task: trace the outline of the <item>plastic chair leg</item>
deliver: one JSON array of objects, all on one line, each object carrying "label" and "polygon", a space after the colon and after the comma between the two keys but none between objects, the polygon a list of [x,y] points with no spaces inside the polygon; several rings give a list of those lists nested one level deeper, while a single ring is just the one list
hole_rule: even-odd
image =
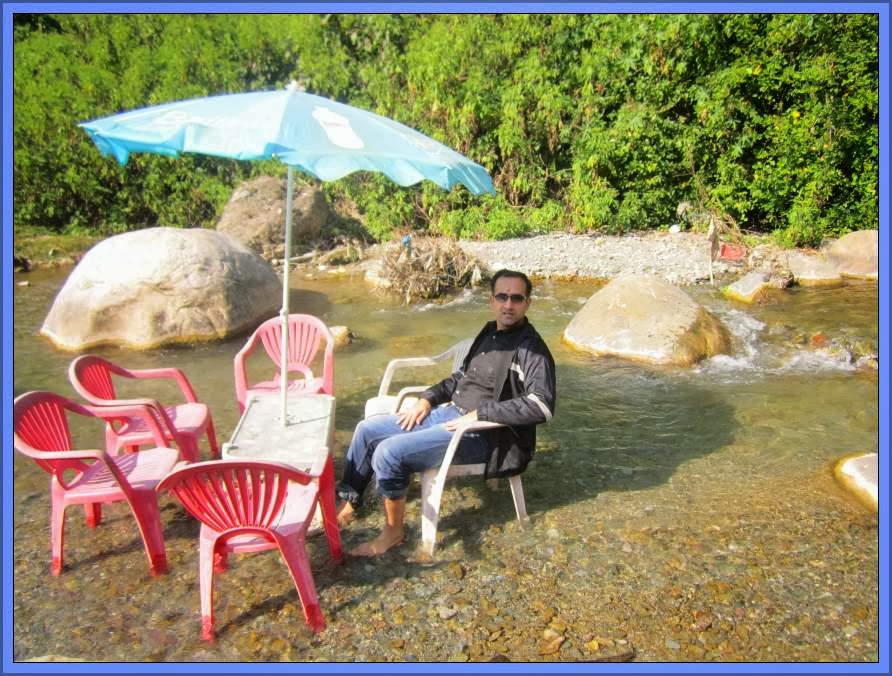
[{"label": "plastic chair leg", "polygon": [[321,510],[324,516],[323,523],[330,555],[333,560],[339,564],[343,563],[343,554],[339,529],[336,518],[336,502],[334,496],[335,491],[334,480],[334,469],[332,456],[328,455],[325,466],[319,478],[319,489],[318,498]]},{"label": "plastic chair leg", "polygon": [[313,577],[302,538],[277,538],[279,546],[299,595],[303,607],[306,623],[315,634],[325,630],[325,620],[319,605]]},{"label": "plastic chair leg", "polygon": [[228,553],[224,550],[220,551],[215,551],[213,558],[213,571],[217,573],[223,572],[228,569]]},{"label": "plastic chair leg", "polygon": [[525,502],[520,474],[509,477],[509,482],[511,489],[518,521],[522,529],[529,525],[529,518],[526,511]]},{"label": "plastic chair leg", "polygon": [[106,449],[110,456],[116,456],[121,448],[119,444],[118,438],[111,425],[107,425],[105,431]]},{"label": "plastic chair leg", "polygon": [[101,503],[84,503],[86,523],[88,528],[94,528],[100,524],[102,516],[101,507]]},{"label": "plastic chair leg", "polygon": [[209,418],[206,433],[210,448],[212,458],[220,458],[220,449],[216,437],[215,430],[212,419]]},{"label": "plastic chair leg", "polygon": [[213,587],[215,567],[216,549],[214,541],[202,540],[200,544],[200,555],[199,559],[200,575],[201,636],[202,640],[213,640],[214,634]]},{"label": "plastic chair leg", "polygon": [[436,504],[432,503],[434,499],[433,491],[438,469],[431,469],[420,473],[421,488],[422,532],[422,548],[425,553],[432,555],[436,546],[436,536],[438,524],[440,495],[436,496]]},{"label": "plastic chair leg", "polygon": [[65,506],[62,497],[52,495],[51,518],[51,572],[53,576],[59,576],[62,570],[63,564],[64,532]]},{"label": "plastic chair leg", "polygon": [[156,496],[153,490],[151,493],[139,492],[135,493],[131,507],[142,537],[152,576],[163,574],[167,571],[167,561],[159,510]]},{"label": "plastic chair leg", "polygon": [[194,438],[184,438],[180,451],[182,458],[191,463],[198,462],[200,459],[200,454],[196,439]]}]

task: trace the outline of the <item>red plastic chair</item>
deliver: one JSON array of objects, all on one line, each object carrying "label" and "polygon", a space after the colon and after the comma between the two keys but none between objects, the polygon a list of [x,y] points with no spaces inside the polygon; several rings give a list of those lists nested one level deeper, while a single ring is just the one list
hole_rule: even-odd
[{"label": "red plastic chair", "polygon": [[[155,486],[180,461],[177,450],[165,447],[163,423],[156,418],[150,407],[138,405],[103,407],[83,406],[51,392],[34,391],[23,394],[15,400],[13,413],[14,443],[15,449],[36,461],[39,466],[50,474],[52,574],[58,577],[63,567],[64,515],[66,507],[76,504],[84,504],[88,527],[95,527],[101,520],[101,504],[127,500],[142,536],[152,575],[163,573],[168,568]],[[74,450],[68,420],[69,413],[91,417],[103,418],[114,416],[143,417],[157,447],[115,457],[102,450]]]},{"label": "red plastic chair", "polygon": [[304,546],[304,538],[317,502],[317,485],[309,475],[288,465],[268,461],[248,460],[219,460],[183,466],[166,477],[157,487],[157,491],[169,490],[180,500],[188,512],[202,522],[199,539],[200,559],[201,636],[206,641],[214,638],[213,573],[225,571],[229,553],[260,551],[278,548],[281,552],[301,599],[307,624],[316,634],[324,629],[325,621],[319,606],[309,561]]},{"label": "red plastic chair", "polygon": [[[333,395],[334,341],[332,334],[324,322],[315,316],[303,314],[290,314],[288,318],[288,351],[286,368],[288,373],[299,372],[303,377],[289,381],[287,388],[289,393],[322,393]],[[281,386],[280,377],[282,366],[281,352],[282,322],[278,316],[264,322],[256,329],[242,349],[234,357],[235,390],[240,412],[243,412],[249,396],[256,393],[279,393]],[[262,344],[276,370],[272,379],[252,384],[248,383],[247,360],[258,344]],[[315,376],[311,368],[323,339],[325,344],[321,377]]]},{"label": "red plastic chair", "polygon": [[[194,390],[182,371],[176,368],[162,368],[135,370],[122,367],[96,355],[84,355],[74,359],[69,368],[69,380],[76,391],[90,403],[97,406],[128,404],[141,404],[155,408],[158,417],[164,420],[168,441],[174,442],[188,461],[196,463],[199,459],[199,438],[203,435],[207,436],[212,456],[219,457],[220,453],[209,408],[204,404],[198,402]],[[148,379],[169,378],[175,380],[186,402],[166,407],[154,399],[118,399],[113,376],[132,379]],[[108,451],[115,454],[122,448],[137,450],[140,446],[153,443],[151,432],[141,418],[109,419],[106,429],[106,442]]]}]

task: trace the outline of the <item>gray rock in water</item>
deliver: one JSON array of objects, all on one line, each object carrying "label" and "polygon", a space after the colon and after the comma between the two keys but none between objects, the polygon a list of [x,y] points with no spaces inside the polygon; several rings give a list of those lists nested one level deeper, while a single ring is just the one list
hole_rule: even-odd
[{"label": "gray rock in water", "polygon": [[684,292],[655,276],[621,275],[593,295],[571,321],[563,332],[563,340],[575,348],[601,355],[607,355],[658,364],[687,366],[705,357],[728,351],[730,343],[729,333],[723,325]]},{"label": "gray rock in water", "polygon": [[836,266],[829,262],[821,253],[811,253],[800,250],[793,250],[786,254],[787,267],[794,278],[797,284],[804,286],[828,286],[842,284],[842,278]]},{"label": "gray rock in water", "polygon": [[843,276],[875,280],[878,278],[878,230],[864,230],[850,233],[842,237],[831,245],[828,251],[828,259]]},{"label": "gray rock in water", "polygon": [[759,300],[772,288],[776,286],[771,283],[769,273],[762,271],[755,271],[749,273],[734,283],[723,288],[722,292],[725,297],[747,303],[753,303]]},{"label": "gray rock in water", "polygon": [[158,227],[125,233],[104,240],[89,250],[72,272],[55,299],[40,331],[58,347],[74,350],[105,344],[141,349],[147,349],[166,344],[216,340],[250,328],[274,315],[281,302],[281,283],[277,275],[263,259],[229,236],[209,230]]},{"label": "gray rock in water", "polygon": [[330,326],[329,329],[334,339],[334,349],[337,350],[345,347],[351,343],[353,338],[353,333],[345,326]]},{"label": "gray rock in water", "polygon": [[834,471],[836,478],[844,487],[850,491],[864,504],[874,511],[878,511],[878,455],[874,453],[856,453],[845,457],[837,462]]}]

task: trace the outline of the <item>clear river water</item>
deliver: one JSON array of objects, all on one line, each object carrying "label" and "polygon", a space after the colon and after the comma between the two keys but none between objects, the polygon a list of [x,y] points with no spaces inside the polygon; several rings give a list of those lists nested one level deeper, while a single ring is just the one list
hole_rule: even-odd
[{"label": "clear river water", "polygon": [[[762,304],[746,306],[725,300],[714,286],[686,287],[687,292],[724,322],[733,336],[733,352],[684,369],[653,367],[574,352],[560,341],[561,331],[597,287],[596,283],[537,281],[529,317],[549,344],[557,362],[558,408],[554,421],[540,429],[538,452],[523,478],[531,526],[518,529],[506,483],[494,491],[477,478],[453,481],[443,497],[442,543],[433,562],[412,550],[421,537],[416,486],[410,494],[408,542],[375,561],[351,560],[339,568],[328,561],[323,539],[308,541],[327,630],[315,637],[306,629],[294,587],[275,553],[244,555],[216,583],[218,640],[208,645],[199,640],[197,527],[170,497],[161,498],[171,572],[151,579],[136,529],[125,506],[108,507],[102,526],[86,529],[81,510],[71,509],[66,526],[66,568],[58,579],[49,575],[49,505],[46,474],[17,453],[14,462],[14,657],[19,660],[53,655],[92,661],[620,661],[874,661],[878,653],[878,519],[834,482],[832,464],[849,453],[878,451],[878,377],[876,369],[853,365],[843,346],[878,346],[878,291],[875,283],[778,291]],[[371,289],[358,277],[296,275],[290,307],[351,328],[356,340],[335,354],[336,469],[366,400],[375,393],[385,365],[393,357],[436,353],[476,331],[489,316],[485,289],[464,292],[445,303],[408,306]],[[75,397],[65,375],[73,354],[58,350],[36,334],[68,270],[20,274],[14,296],[14,393],[45,388]],[[238,419],[231,364],[246,335],[222,342],[141,352],[101,347],[94,351],[129,367],[180,366],[212,411],[220,442],[227,440]],[[381,525],[375,503],[343,535],[347,548]],[[101,424],[77,429],[93,446],[102,443]],[[170,400],[171,389],[146,392]],[[412,373],[415,381],[443,375]]]}]

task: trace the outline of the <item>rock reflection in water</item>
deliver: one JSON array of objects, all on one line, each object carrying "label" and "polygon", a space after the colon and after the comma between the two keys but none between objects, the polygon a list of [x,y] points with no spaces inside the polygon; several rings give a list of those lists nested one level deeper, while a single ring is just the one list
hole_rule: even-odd
[{"label": "rock reflection in water", "polygon": [[[13,459],[14,659],[54,655],[105,661],[381,661],[874,661],[877,657],[877,519],[834,485],[829,466],[833,459],[853,451],[875,451],[878,425],[876,378],[856,370],[815,369],[774,372],[753,361],[744,378],[721,369],[658,370],[574,354],[559,343],[559,332],[592,289],[584,284],[541,283],[529,315],[548,341],[558,362],[559,401],[556,419],[541,430],[537,455],[523,479],[531,527],[519,530],[506,482],[493,491],[478,479],[452,480],[444,495],[437,558],[428,560],[413,548],[421,540],[417,485],[408,496],[408,543],[377,560],[351,560],[341,568],[329,563],[324,538],[307,543],[328,630],[314,637],[305,626],[297,593],[276,553],[235,556],[215,584],[218,639],[209,645],[199,639],[197,525],[167,496],[160,500],[171,572],[151,579],[136,529],[126,507],[108,506],[102,526],[87,530],[81,510],[70,510],[66,531],[66,569],[58,579],[49,575],[49,505],[45,475],[29,461]],[[336,356],[337,433],[336,464],[388,358],[438,350],[473,332],[486,316],[485,295],[421,312],[372,296],[358,280],[316,281],[296,280],[292,306],[353,329],[359,339]],[[756,350],[774,349],[772,328],[781,323],[876,340],[876,291],[851,294],[804,289],[778,303],[737,310],[764,326]],[[15,289],[15,393],[43,387],[71,394],[64,372],[73,355],[56,352],[34,334],[63,276],[32,272],[31,285]],[[229,436],[237,420],[231,362],[244,337],[213,345],[139,353],[97,350],[131,366],[180,365],[213,411],[221,440]],[[348,548],[381,527],[380,510],[373,504],[343,536]],[[708,289],[702,289],[703,303],[719,303]],[[828,320],[819,326],[814,318],[817,306]]]}]

